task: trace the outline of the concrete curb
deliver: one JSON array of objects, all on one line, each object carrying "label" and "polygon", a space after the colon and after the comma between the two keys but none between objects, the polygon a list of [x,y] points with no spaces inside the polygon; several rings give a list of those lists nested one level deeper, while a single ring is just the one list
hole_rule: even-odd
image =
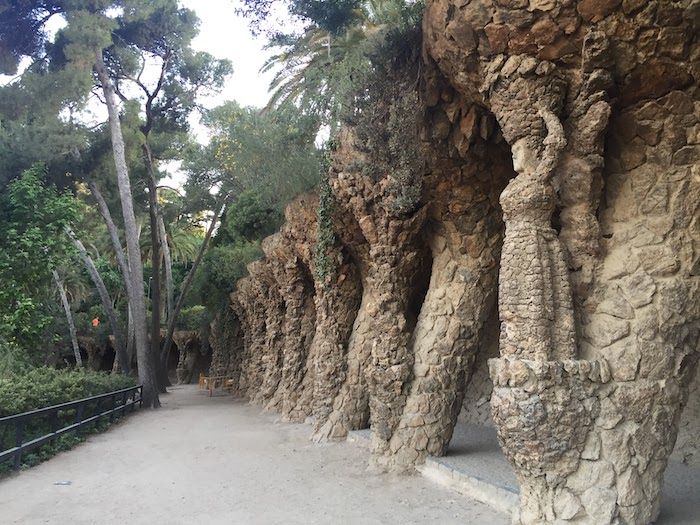
[{"label": "concrete curb", "polygon": [[448,465],[439,458],[429,457],[423,465],[417,467],[418,471],[426,478],[461,494],[486,504],[499,511],[511,515],[518,510],[519,496],[518,491],[510,487],[500,486],[460,471]]}]

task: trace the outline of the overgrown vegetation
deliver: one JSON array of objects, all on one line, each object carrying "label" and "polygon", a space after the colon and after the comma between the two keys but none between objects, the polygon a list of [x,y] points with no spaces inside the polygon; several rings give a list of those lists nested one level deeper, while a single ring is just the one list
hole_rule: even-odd
[{"label": "overgrown vegetation", "polygon": [[51,270],[67,265],[73,253],[66,242],[65,229],[78,218],[78,206],[74,197],[67,192],[59,192],[45,185],[46,170],[41,165],[36,165],[11,182],[0,196],[0,290],[0,338],[7,346],[29,350],[28,361],[40,361],[47,342],[53,342],[57,334],[50,333],[57,310]]},{"label": "overgrown vegetation", "polygon": [[314,250],[314,255],[316,271],[316,277],[318,281],[327,284],[328,279],[333,273],[336,262],[334,259],[334,248],[336,247],[337,241],[333,224],[334,199],[332,194],[328,177],[328,171],[330,167],[331,160],[330,156],[333,148],[332,142],[324,154],[324,161],[321,168],[323,173],[322,178],[319,184],[319,204],[317,214],[318,219],[317,226],[317,241]]},{"label": "overgrown vegetation", "polygon": [[[0,417],[3,417],[98,395],[134,386],[136,382],[133,378],[85,370],[67,369],[60,370],[46,367],[41,367],[0,377]],[[49,458],[58,452],[72,447],[84,439],[79,435],[72,432],[23,456],[23,467],[31,466]],[[51,431],[51,424],[46,417],[27,423],[23,429],[25,442],[44,435]],[[15,438],[13,426],[3,426],[0,430],[0,450],[5,450],[13,447]],[[75,409],[60,411],[55,423],[59,429],[75,421]],[[85,427],[80,433],[85,434],[105,430],[109,424],[109,420],[105,420]],[[82,417],[86,419],[97,413],[95,405],[85,409]],[[0,464],[0,474],[10,469],[10,464]]]}]

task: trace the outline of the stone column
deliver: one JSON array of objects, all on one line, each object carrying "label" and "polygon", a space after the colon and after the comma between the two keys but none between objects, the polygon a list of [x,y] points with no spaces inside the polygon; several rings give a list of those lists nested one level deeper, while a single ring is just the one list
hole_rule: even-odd
[{"label": "stone column", "polygon": [[281,295],[276,281],[272,277],[274,270],[270,274],[271,279],[268,283],[266,301],[265,300],[266,310],[264,340],[261,345],[261,366],[263,370],[262,382],[253,402],[265,406],[273,397],[278,388],[281,377],[284,340],[285,303]]},{"label": "stone column", "polygon": [[414,326],[409,317],[410,303],[419,272],[423,263],[423,250],[419,243],[418,235],[426,214],[423,210],[408,221],[388,221],[381,230],[372,228],[377,237],[370,240],[370,256],[366,286],[375,291],[373,302],[367,305],[367,311],[372,320],[371,364],[367,376],[370,398],[370,424],[372,431],[372,459],[377,460],[386,453],[391,436],[399,423],[407,396],[413,361],[411,337]]},{"label": "stone column", "polygon": [[358,269],[347,254],[336,245],[330,249],[328,256],[333,265],[324,279],[316,279],[316,334],[314,339],[315,355],[313,379],[313,401],[314,433],[319,431],[327,421],[333,409],[333,403],[348,373],[347,360],[352,329],[360,304],[362,288]]},{"label": "stone column", "polygon": [[[429,110],[428,122],[449,122],[452,128],[444,141],[431,141],[426,146],[431,172],[426,179],[425,190],[431,202],[429,222],[431,226],[426,233],[433,255],[433,262],[430,285],[413,334],[415,361],[409,395],[399,426],[392,435],[388,451],[382,461],[389,470],[410,471],[428,455],[441,456],[446,452],[461,408],[474,359],[482,341],[482,329],[487,317],[494,315],[499,262],[503,228],[498,198],[508,178],[512,176],[508,151],[492,142],[493,121],[477,108],[455,95],[453,90],[445,87],[433,98],[442,102]],[[436,82],[432,89],[438,89],[440,84]]]},{"label": "stone column", "polygon": [[278,279],[280,286],[280,292],[285,304],[285,310],[283,340],[284,342],[280,383],[272,399],[267,405],[267,409],[278,410],[287,417],[295,407],[300,396],[306,358],[306,349],[304,345],[304,336],[302,324],[307,295],[312,294],[309,288],[309,279],[297,256],[293,255],[285,263],[283,268],[279,268]]}]

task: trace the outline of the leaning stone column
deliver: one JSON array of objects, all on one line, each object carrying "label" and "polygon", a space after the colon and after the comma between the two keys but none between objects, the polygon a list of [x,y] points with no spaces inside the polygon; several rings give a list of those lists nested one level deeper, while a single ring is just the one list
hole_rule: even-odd
[{"label": "leaning stone column", "polygon": [[381,454],[398,422],[406,397],[406,383],[410,375],[413,361],[409,346],[414,322],[409,311],[411,299],[415,292],[416,276],[424,260],[425,251],[420,234],[426,214],[425,209],[419,209],[416,197],[399,202],[397,196],[403,192],[410,193],[414,188],[419,199],[422,173],[414,174],[417,180],[399,182],[392,179],[391,172],[381,171],[381,184],[370,174],[373,160],[364,153],[352,131],[346,129],[341,137],[340,146],[335,153],[330,182],[333,194],[342,212],[352,218],[346,232],[342,232],[344,244],[350,248],[359,267],[362,283],[362,298],[348,346],[346,378],[335,400],[332,413],[313,437],[318,440],[344,438],[350,430],[365,428],[371,418],[375,457]]},{"label": "leaning stone column", "polygon": [[238,379],[234,385],[234,389],[232,393],[237,396],[244,396],[247,387],[248,379],[247,375],[252,341],[252,330],[251,315],[246,306],[248,302],[245,296],[246,283],[250,282],[248,277],[237,281],[235,290],[230,294],[231,308],[240,322],[241,336],[241,353],[239,363],[239,369]]},{"label": "leaning stone column", "polygon": [[281,373],[279,385],[272,399],[267,405],[268,409],[281,411],[283,415],[287,415],[293,410],[297,403],[303,378],[306,355],[302,325],[307,294],[310,293],[307,276],[297,256],[293,254],[279,271],[280,292],[285,304],[284,331],[284,342]]},{"label": "leaning stone column", "polygon": [[377,233],[375,238],[366,234],[370,239],[370,259],[366,286],[376,291],[375,302],[366,306],[373,322],[373,339],[371,349],[371,365],[367,376],[370,395],[370,424],[372,431],[372,460],[377,460],[386,453],[391,436],[399,423],[406,400],[413,363],[413,355],[410,343],[413,329],[409,315],[410,303],[417,276],[423,261],[423,249],[419,243],[418,235],[425,219],[425,210],[421,210],[408,220],[387,219],[372,227],[371,231]]},{"label": "leaning stone column", "polygon": [[244,307],[247,327],[246,333],[248,346],[246,358],[242,364],[242,372],[241,389],[248,399],[253,399],[259,390],[262,379],[260,363],[265,340],[266,328],[266,293],[267,288],[263,281],[255,276],[260,272],[265,272],[264,263],[260,261],[256,261],[248,265],[249,276],[239,281],[237,288],[239,300]]},{"label": "leaning stone column", "polygon": [[347,254],[334,243],[324,255],[327,259],[329,267],[326,274],[317,276],[316,294],[316,332],[314,343],[316,347],[313,378],[313,404],[314,432],[318,432],[328,419],[333,409],[333,403],[347,374],[347,356],[352,327],[359,308],[362,290],[358,269]]},{"label": "leaning stone column", "polygon": [[[495,310],[498,269],[503,230],[498,197],[511,173],[508,151],[486,140],[495,126],[479,109],[456,96],[452,90],[446,88],[433,99],[452,101],[430,109],[428,117],[430,121],[452,122],[464,132],[450,132],[450,139],[443,142],[433,141],[426,145],[431,173],[426,179],[425,190],[431,203],[429,222],[432,226],[426,233],[433,255],[433,262],[430,285],[413,334],[415,361],[408,399],[399,425],[391,438],[389,448],[382,461],[389,470],[410,471],[428,455],[440,456],[446,453],[461,408],[474,359],[482,341],[482,329],[486,319]],[[463,144],[468,151],[459,155],[455,153]]]},{"label": "leaning stone column", "polygon": [[262,373],[260,386],[252,399],[253,403],[265,406],[273,396],[278,387],[281,376],[282,360],[282,352],[284,343],[283,332],[285,303],[280,294],[279,285],[276,279],[276,274],[280,263],[275,257],[275,250],[279,243],[279,235],[273,235],[263,240],[262,247],[266,256],[264,270],[256,273],[257,278],[264,282],[264,296],[261,301],[265,310],[265,331],[259,344],[260,360]]}]

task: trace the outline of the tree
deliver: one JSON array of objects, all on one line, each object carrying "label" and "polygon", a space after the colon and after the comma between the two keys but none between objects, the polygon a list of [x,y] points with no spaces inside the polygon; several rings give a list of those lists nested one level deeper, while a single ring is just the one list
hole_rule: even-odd
[{"label": "tree", "polygon": [[61,193],[45,185],[46,172],[45,167],[37,165],[9,184],[7,191],[0,195],[0,304],[0,338],[32,354],[40,362],[47,341],[46,332],[53,318],[48,306],[52,303],[52,270],[66,265],[72,254],[68,240],[63,232],[77,219],[78,207],[75,198],[67,192]]},{"label": "tree", "polygon": [[[212,138],[209,146],[191,154],[183,164],[189,175],[185,188],[188,195],[206,195],[212,188],[239,193],[252,190],[270,206],[282,212],[285,204],[297,195],[314,187],[318,181],[320,154],[314,143],[319,121],[312,115],[305,114],[295,107],[288,105],[264,113],[255,108],[244,108],[233,102],[229,102],[204,114],[204,123],[212,130]],[[275,151],[276,155],[270,155],[269,151]]]},{"label": "tree", "polygon": [[77,334],[70,305],[63,282],[58,272],[54,269],[52,273],[53,278],[60,296],[61,301],[65,314],[69,330],[70,338],[77,367],[82,367],[83,365],[77,338]]},{"label": "tree", "polygon": [[93,260],[85,248],[82,242],[77,238],[70,228],[67,233],[71,239],[97,290],[103,307],[108,317],[115,340],[115,350],[120,370],[125,374],[129,375],[131,367],[126,348],[126,340],[111,298],[106,286]]},{"label": "tree", "polygon": [[[268,108],[287,103],[294,103],[305,111],[316,115],[334,130],[340,120],[355,110],[360,88],[371,70],[373,59],[391,60],[395,54],[412,49],[419,32],[423,3],[403,0],[369,0],[330,2],[315,0],[294,0],[288,3],[290,10],[307,23],[301,35],[274,35],[270,41],[270,47],[279,47],[281,51],[269,59],[261,71],[277,70],[269,89],[273,92]],[[247,7],[244,11],[256,21],[268,17],[271,3],[258,0],[244,1]],[[400,44],[387,46],[387,42]]]},{"label": "tree", "polygon": [[[114,32],[114,45],[107,49],[107,63],[115,92],[123,102],[139,101],[145,117],[140,129],[142,136],[141,147],[148,189],[151,248],[152,283],[151,332],[151,355],[158,356],[160,349],[161,304],[160,297],[160,261],[165,257],[167,299],[169,304],[168,323],[175,324],[179,308],[172,305],[173,297],[170,293],[173,289],[170,254],[167,245],[166,231],[159,208],[157,191],[159,175],[157,165],[158,155],[162,158],[181,141],[180,136],[187,131],[187,118],[195,108],[198,95],[202,90],[214,91],[222,87],[224,79],[231,71],[230,62],[217,60],[207,53],[195,52],[191,49],[192,38],[197,34],[197,19],[192,11],[179,7],[174,0],[161,0],[146,8],[133,6],[119,18],[119,26]],[[143,76],[147,63],[153,68],[157,64],[158,70],[154,81],[149,84]],[[158,368],[159,383],[163,392],[168,381],[165,366],[161,364]],[[136,99],[129,98],[127,87],[135,88],[140,94]],[[207,238],[203,246],[206,250]],[[198,264],[196,259],[194,269]]]},{"label": "tree", "polygon": [[298,18],[302,23],[315,25],[324,31],[336,34],[341,32],[358,17],[361,10],[362,0],[336,0],[331,2],[322,0],[242,0],[242,6],[238,8],[238,12],[249,18],[254,31],[259,31],[264,24],[268,21],[272,13],[272,8],[275,4],[285,7],[288,13]]},{"label": "tree", "polygon": [[130,180],[124,150],[124,144],[114,90],[103,60],[102,49],[96,50],[95,66],[102,88],[106,105],[108,109],[116,172],[122,211],[127,248],[127,257],[129,270],[130,290],[129,302],[135,334],[139,379],[143,387],[144,404],[155,408],[160,407],[152,358],[148,348],[146,310],[143,286],[143,265],[140,257],[139,234],[134,211]]},{"label": "tree", "polygon": [[[159,407],[155,377],[148,345],[146,312],[143,282],[143,266],[140,256],[137,225],[118,105],[116,100],[114,86],[105,62],[107,49],[113,46],[113,35],[119,24],[114,15],[128,16],[141,8],[147,9],[148,5],[137,0],[89,0],[85,2],[75,2],[71,0],[35,0],[18,2],[13,7],[2,11],[0,21],[5,29],[3,58],[16,62],[23,56],[30,56],[47,63],[50,70],[69,73],[81,78],[93,78],[90,74],[93,69],[97,77],[95,83],[100,89],[107,108],[112,147],[126,240],[129,274],[123,277],[131,282],[127,289],[135,334],[139,379],[143,386],[144,406]],[[63,15],[68,25],[59,32],[54,42],[49,43],[44,28],[46,21],[57,14]],[[30,35],[17,33],[16,28],[32,31]]]}]

